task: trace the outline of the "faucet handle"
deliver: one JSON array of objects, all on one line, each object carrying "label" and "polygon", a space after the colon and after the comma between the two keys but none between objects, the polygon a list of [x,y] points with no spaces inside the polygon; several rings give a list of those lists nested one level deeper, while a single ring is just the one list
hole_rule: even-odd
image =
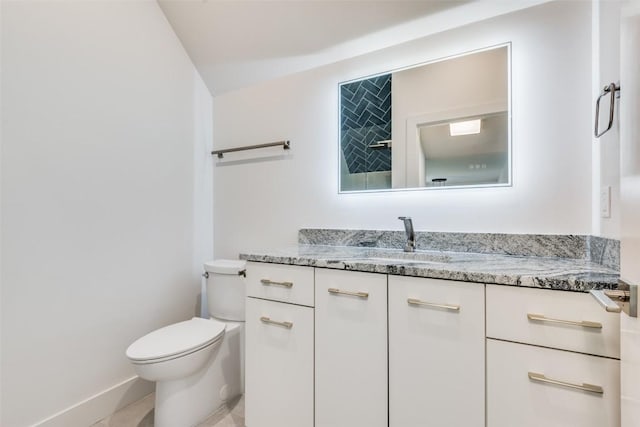
[{"label": "faucet handle", "polygon": [[399,220],[411,220],[411,217],[399,216],[401,217],[398,217]]}]

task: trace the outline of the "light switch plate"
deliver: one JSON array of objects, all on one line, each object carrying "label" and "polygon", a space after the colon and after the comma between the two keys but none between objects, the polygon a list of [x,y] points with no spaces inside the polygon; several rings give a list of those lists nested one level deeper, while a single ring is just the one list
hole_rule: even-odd
[{"label": "light switch plate", "polygon": [[600,193],[600,212],[602,218],[611,218],[611,186],[602,186]]}]

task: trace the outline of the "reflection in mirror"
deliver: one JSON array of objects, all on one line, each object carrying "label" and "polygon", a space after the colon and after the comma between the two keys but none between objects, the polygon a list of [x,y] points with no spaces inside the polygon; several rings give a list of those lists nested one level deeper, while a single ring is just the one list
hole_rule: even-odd
[{"label": "reflection in mirror", "polygon": [[373,77],[340,84],[340,192],[412,188],[455,188],[475,186],[499,186],[510,185],[511,167],[510,156],[509,66],[510,44],[499,46]]},{"label": "reflection in mirror", "polygon": [[506,112],[490,114],[467,118],[463,121],[419,125],[419,139],[425,163],[424,171],[426,187],[439,186],[458,186],[504,184],[508,184],[508,117]]},{"label": "reflection in mirror", "polygon": [[391,149],[392,127],[391,108],[391,73],[341,85],[341,171],[342,191],[348,191],[366,189],[382,189],[391,188]]}]

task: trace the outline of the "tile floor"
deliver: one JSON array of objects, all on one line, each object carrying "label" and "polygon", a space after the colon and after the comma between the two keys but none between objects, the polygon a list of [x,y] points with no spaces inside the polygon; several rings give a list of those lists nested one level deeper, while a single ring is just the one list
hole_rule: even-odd
[{"label": "tile floor", "polygon": [[[154,423],[153,409],[155,395],[153,393],[140,400],[124,408],[110,416],[90,427],[153,427]],[[244,395],[230,401],[224,406],[196,427],[244,427]]]}]

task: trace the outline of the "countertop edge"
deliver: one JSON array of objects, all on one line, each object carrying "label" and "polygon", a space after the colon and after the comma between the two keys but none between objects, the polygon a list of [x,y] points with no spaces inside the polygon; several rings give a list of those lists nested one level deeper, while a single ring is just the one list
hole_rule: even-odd
[{"label": "countertop edge", "polygon": [[[310,256],[288,256],[271,254],[267,255],[263,254],[258,255],[247,253],[240,253],[239,258],[243,260],[254,262],[280,264],[365,272],[414,277],[418,277],[488,284],[492,284],[554,290],[560,290],[578,292],[588,292],[594,289],[613,289],[617,288],[617,282],[608,280],[586,279],[581,279],[577,273],[574,277],[563,277],[551,274],[547,275],[541,274],[531,275],[484,272],[464,271],[453,268],[448,269],[440,267],[436,269],[409,263],[396,264],[392,263],[366,262],[362,260],[334,259],[315,258]],[[612,279],[612,275],[606,278]]]}]

